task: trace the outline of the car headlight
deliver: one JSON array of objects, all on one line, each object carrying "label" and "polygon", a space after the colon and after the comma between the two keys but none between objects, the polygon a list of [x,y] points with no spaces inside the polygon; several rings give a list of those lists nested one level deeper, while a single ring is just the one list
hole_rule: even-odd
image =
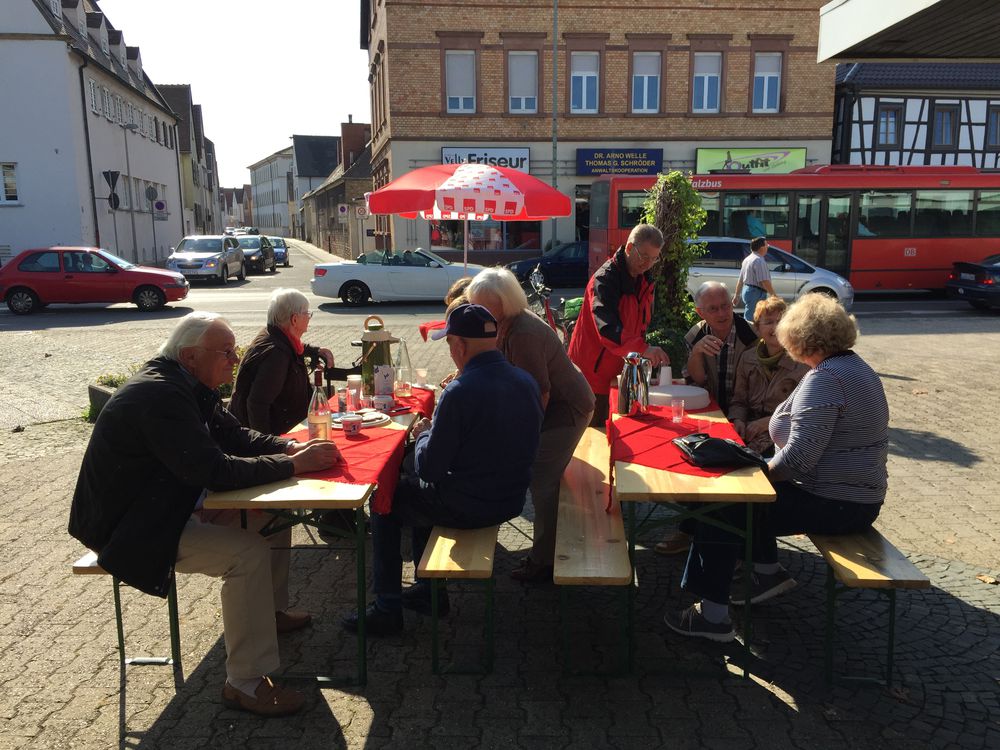
[{"label": "car headlight", "polygon": [[204,268],[213,268],[217,266],[220,260],[217,259],[208,259],[204,264]]}]

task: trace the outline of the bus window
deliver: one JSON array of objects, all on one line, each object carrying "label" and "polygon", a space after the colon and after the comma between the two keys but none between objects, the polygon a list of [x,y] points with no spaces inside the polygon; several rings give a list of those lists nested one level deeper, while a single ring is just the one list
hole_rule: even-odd
[{"label": "bus window", "polygon": [[787,193],[727,193],[724,198],[723,217],[723,231],[726,236],[745,238],[764,236],[770,238],[785,239],[789,238],[789,197]]},{"label": "bus window", "polygon": [[981,236],[1000,236],[1000,192],[979,191],[976,219],[976,233]]},{"label": "bus window", "polygon": [[720,197],[718,192],[713,193],[701,193],[701,206],[706,212],[706,217],[705,222],[699,233],[704,236],[712,236],[717,235],[720,231]]},{"label": "bus window", "polygon": [[970,236],[972,232],[972,191],[956,190],[945,190],[939,191],[917,190],[916,195],[916,203],[914,233],[918,236],[946,237],[953,236]]},{"label": "bus window", "polygon": [[610,198],[610,183],[605,181],[596,181],[591,185],[590,204],[590,228],[595,229],[607,229],[608,225]]},{"label": "bus window", "polygon": [[645,191],[621,191],[618,196],[619,204],[618,227],[629,230],[636,225],[643,222],[644,212],[644,204],[648,196]]},{"label": "bus window", "polygon": [[857,233],[858,238],[877,236],[896,237],[910,236],[910,219],[912,203],[911,193],[896,193],[869,191],[860,193],[859,225]]}]

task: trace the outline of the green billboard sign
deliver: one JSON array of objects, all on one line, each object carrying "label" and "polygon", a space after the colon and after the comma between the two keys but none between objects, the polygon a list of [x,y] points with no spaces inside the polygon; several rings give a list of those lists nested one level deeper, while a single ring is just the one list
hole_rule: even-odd
[{"label": "green billboard sign", "polygon": [[697,174],[706,174],[713,171],[748,170],[752,173],[787,173],[806,166],[806,147],[776,148],[697,148],[696,170]]}]

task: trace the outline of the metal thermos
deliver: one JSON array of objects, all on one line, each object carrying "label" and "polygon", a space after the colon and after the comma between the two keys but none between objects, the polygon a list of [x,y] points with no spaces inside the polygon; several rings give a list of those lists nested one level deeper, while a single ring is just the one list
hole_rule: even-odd
[{"label": "metal thermos", "polygon": [[646,414],[649,409],[649,398],[650,360],[643,357],[639,352],[631,352],[624,357],[625,365],[621,375],[618,393],[618,406],[617,411],[619,415]]}]

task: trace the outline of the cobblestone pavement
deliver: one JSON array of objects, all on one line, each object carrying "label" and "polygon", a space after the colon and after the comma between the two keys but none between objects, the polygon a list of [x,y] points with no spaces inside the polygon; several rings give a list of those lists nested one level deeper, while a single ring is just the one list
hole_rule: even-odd
[{"label": "cobblestone pavement", "polygon": [[[431,675],[429,622],[408,612],[403,636],[370,642],[369,683],[364,689],[307,689],[309,703],[301,716],[265,721],[222,708],[219,697],[224,675],[218,583],[204,577],[181,576],[178,589],[186,684],[175,694],[169,670],[131,667],[124,695],[120,691],[109,580],[70,575],[69,566],[82,550],[66,533],[67,510],[90,427],[76,419],[47,422],[46,402],[63,418],[80,412],[88,379],[151,355],[171,320],[132,329],[0,331],[3,431],[0,435],[0,545],[0,748],[257,748],[315,748],[586,748],[1000,748],[1000,588],[976,577],[1000,577],[996,446],[1000,316],[964,314],[935,316],[889,315],[864,317],[858,351],[881,373],[891,406],[890,493],[878,526],[932,580],[932,589],[898,595],[897,687],[825,686],[821,677],[825,569],[806,538],[784,539],[780,557],[800,584],[794,592],[755,609],[752,679],[740,679],[741,649],[692,642],[664,633],[663,609],[677,604],[682,560],[661,558],[641,547],[638,554],[637,670],[629,677],[575,676],[561,672],[557,588],[520,586],[506,576],[527,544],[531,513],[503,528],[497,556],[496,667],[491,676]],[[314,628],[281,638],[282,663],[295,672],[351,673],[356,642],[337,623],[353,603],[353,557],[346,552],[303,551],[293,554],[292,603],[316,613]],[[602,589],[582,589],[569,597],[569,652],[574,666],[606,670],[617,666],[618,599]],[[837,666],[853,672],[875,673],[884,658],[886,604],[869,592],[844,598],[838,606]],[[471,665],[482,642],[483,602],[477,591],[456,586],[442,636],[448,657]],[[125,624],[130,651],[139,655],[168,652],[166,607],[158,599],[124,591]],[[356,317],[317,326],[313,338],[345,347],[358,326]],[[419,343],[411,347],[416,363],[445,371],[441,350]],[[256,329],[248,324],[237,328],[241,342]],[[310,541],[299,529],[295,541]]]}]

